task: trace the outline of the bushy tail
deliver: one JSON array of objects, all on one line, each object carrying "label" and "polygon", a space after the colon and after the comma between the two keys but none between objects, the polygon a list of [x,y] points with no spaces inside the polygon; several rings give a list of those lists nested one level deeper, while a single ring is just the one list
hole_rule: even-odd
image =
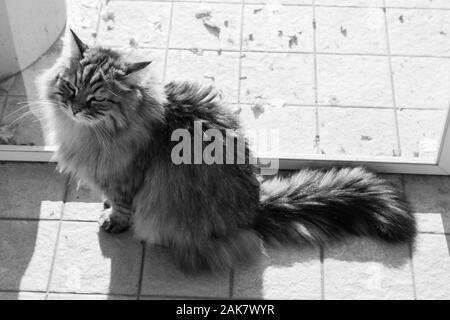
[{"label": "bushy tail", "polygon": [[412,242],[416,233],[416,223],[401,192],[390,183],[361,168],[345,168],[326,171],[314,170],[303,170],[288,178],[277,178],[263,182],[261,186],[261,208],[256,222],[255,229],[266,242],[308,242],[314,244],[322,244],[334,239],[339,239],[347,235],[365,235],[383,239],[389,242]]}]

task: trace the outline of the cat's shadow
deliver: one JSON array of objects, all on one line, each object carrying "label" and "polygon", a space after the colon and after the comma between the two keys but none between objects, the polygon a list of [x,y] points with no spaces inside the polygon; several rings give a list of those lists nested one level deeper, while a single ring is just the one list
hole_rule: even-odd
[{"label": "cat's shadow", "polygon": [[[212,297],[216,298],[287,299],[320,299],[323,294],[322,290],[324,262],[332,267],[337,264],[350,273],[354,272],[378,279],[378,274],[386,268],[403,269],[409,265],[409,250],[407,246],[394,246],[372,240],[361,238],[352,239],[324,248],[306,246],[299,248],[279,248],[269,247],[252,261],[234,268],[230,274],[190,276],[183,275],[175,266],[168,256],[168,249],[159,246],[146,248],[146,257],[141,256],[142,244],[133,239],[129,232],[119,235],[110,235],[99,230],[99,240],[102,254],[110,259],[110,278],[109,291],[112,299],[126,298],[125,294],[129,294],[141,290],[141,299],[147,296],[157,298],[207,298]],[[145,268],[141,269],[143,263],[147,264]],[[284,287],[290,290],[279,290]]]}]

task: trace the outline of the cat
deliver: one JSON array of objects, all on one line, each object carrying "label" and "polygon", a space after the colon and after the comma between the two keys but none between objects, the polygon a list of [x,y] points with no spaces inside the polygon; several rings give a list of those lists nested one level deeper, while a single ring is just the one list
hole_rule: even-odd
[{"label": "cat", "polygon": [[[102,192],[108,200],[100,223],[105,232],[120,233],[131,227],[136,237],[150,244],[158,244],[167,247],[177,265],[186,273],[215,272],[226,270],[238,263],[249,261],[260,251],[263,243],[270,245],[322,245],[349,235],[374,237],[393,243],[412,243],[416,234],[416,222],[402,193],[390,183],[361,167],[320,170],[303,169],[286,178],[276,177],[259,182],[256,168],[250,161],[250,150],[241,129],[238,117],[223,103],[215,89],[186,82],[170,82],[165,85],[151,80],[148,71],[150,62],[131,62],[119,51],[98,46],[88,47],[72,30],[70,50],[40,78],[40,97],[44,102],[48,128],[54,133],[55,157],[61,170],[67,172]],[[234,160],[243,157],[245,162],[230,164],[174,164],[170,155],[176,143],[170,138],[175,129],[185,129],[192,133],[195,121],[201,121],[203,129],[232,130],[235,135],[232,139],[244,139],[245,154],[234,155]],[[225,139],[218,142],[225,146]]]}]

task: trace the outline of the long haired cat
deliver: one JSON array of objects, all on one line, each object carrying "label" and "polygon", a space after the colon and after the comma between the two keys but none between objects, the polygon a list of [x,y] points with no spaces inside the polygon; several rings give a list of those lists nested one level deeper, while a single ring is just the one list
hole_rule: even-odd
[{"label": "long haired cat", "polygon": [[[323,244],[346,235],[366,235],[392,242],[412,242],[416,233],[415,221],[400,193],[389,183],[362,168],[349,168],[325,170],[302,170],[287,178],[274,178],[261,183],[257,180],[254,166],[247,161],[240,164],[175,164],[170,157],[175,143],[170,137],[175,129],[186,129],[193,134],[195,121],[201,121],[203,131],[213,128],[224,132],[228,129],[234,130],[236,139],[243,138],[237,117],[223,105],[214,90],[189,83],[169,83],[164,86],[150,80],[146,73],[148,62],[132,63],[117,51],[100,47],[88,47],[73,33],[71,49],[41,79],[41,98],[49,102],[47,112],[49,128],[54,131],[55,155],[61,169],[72,174],[102,192],[107,198],[110,206],[101,220],[101,226],[106,232],[118,233],[131,227],[138,239],[168,247],[178,265],[187,272],[214,271],[227,269],[237,262],[251,258],[261,249],[261,240],[273,244]],[[249,159],[249,145],[245,144],[245,160]],[[219,141],[223,146],[225,139]]]}]

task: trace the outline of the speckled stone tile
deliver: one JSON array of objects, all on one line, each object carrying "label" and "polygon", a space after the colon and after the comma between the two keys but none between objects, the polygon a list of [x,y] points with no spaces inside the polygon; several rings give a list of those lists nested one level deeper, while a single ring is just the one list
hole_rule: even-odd
[{"label": "speckled stone tile", "polygon": [[416,213],[415,215],[417,223],[417,228],[419,232],[426,233],[444,233],[445,231],[444,225],[443,218],[442,214],[438,213]]},{"label": "speckled stone tile", "polygon": [[127,296],[113,295],[91,294],[77,294],[55,293],[49,293],[47,299],[50,300],[136,300],[138,296]]},{"label": "speckled stone tile", "polygon": [[426,10],[404,9],[388,9],[387,12],[391,49],[391,54],[426,55],[450,55],[450,11],[446,10]]},{"label": "speckled stone tile", "polygon": [[447,109],[449,104],[448,95],[448,88],[450,85],[450,59],[426,58],[417,58],[393,57],[392,61],[393,75],[397,102],[397,106],[403,108],[436,108]]},{"label": "speckled stone tile", "polygon": [[187,276],[179,271],[172,260],[169,257],[167,249],[157,247],[147,246],[142,279],[142,286],[141,295],[148,295],[178,296],[189,297],[204,297],[227,298],[229,294],[229,287],[230,275],[227,271],[222,275],[213,276],[209,275]]},{"label": "speckled stone tile", "polygon": [[[238,50],[240,45],[241,11],[241,6],[230,4],[220,4],[210,3],[206,4],[188,3],[175,3],[174,7],[169,48],[185,48],[189,49],[193,48],[210,49],[231,49]],[[196,14],[203,10],[210,11],[212,25],[208,27],[205,26],[202,19],[196,18]]]},{"label": "speckled stone tile", "polygon": [[413,260],[417,299],[423,300],[428,299],[434,300],[437,299],[450,299],[450,257],[449,253],[450,239],[450,235],[436,234],[419,234],[413,254]]},{"label": "speckled stone tile", "polygon": [[261,256],[259,260],[249,265],[237,267],[234,274],[233,298],[248,298],[253,299],[257,298],[270,299],[321,299],[321,285],[320,281],[321,273],[319,249],[307,248],[278,248],[276,249],[269,249]]},{"label": "speckled stone tile", "polygon": [[241,92],[240,101],[246,103],[253,103],[260,99],[276,99],[289,104],[314,104],[314,69],[313,56],[309,54],[279,53],[254,53],[246,52],[242,59],[241,84]]},{"label": "speckled stone tile", "polygon": [[265,141],[263,138],[264,134],[271,135],[271,131],[278,139],[278,149],[281,154],[311,154],[315,153],[314,145],[315,135],[315,115],[314,108],[310,107],[272,107],[269,105],[262,106],[262,108],[256,108],[250,105],[242,105],[239,116],[246,131],[249,136],[260,134],[260,139]]},{"label": "speckled stone tile", "polygon": [[205,51],[196,53],[186,50],[169,50],[166,77],[166,83],[173,80],[180,81],[197,82],[208,86],[213,85],[217,89],[223,93],[223,100],[230,102],[237,102],[238,96],[239,60],[239,53],[229,52],[223,52],[219,55],[216,51]]},{"label": "speckled stone tile", "polygon": [[394,110],[373,109],[359,108],[339,108],[335,107],[325,108],[319,108],[319,124],[320,144],[321,152],[327,155],[374,156],[391,156],[399,154],[396,137]]},{"label": "speckled stone tile", "polygon": [[14,82],[9,90],[9,94],[12,95],[27,96],[31,99],[36,99],[38,92],[36,81],[43,71],[53,66],[57,59],[61,56],[63,45],[63,41],[60,39],[54,43],[50,49],[46,52],[35,62],[30,66],[14,77]]},{"label": "speckled stone tile", "polygon": [[67,10],[67,25],[74,30],[79,37],[86,43],[91,45],[94,43],[96,36],[96,32],[100,8],[101,1],[97,0],[66,0]]},{"label": "speckled stone tile", "polygon": [[0,292],[0,301],[3,300],[45,300],[45,295],[46,295],[43,291],[42,293],[36,292]]},{"label": "speckled stone tile", "polygon": [[442,110],[435,110],[431,111],[425,110],[409,110],[405,109],[397,112],[399,127],[400,141],[402,150],[402,157],[415,158],[424,158],[435,159],[437,156],[443,128],[446,120],[447,112]]},{"label": "speckled stone tile", "polygon": [[413,211],[417,213],[427,214],[431,213],[440,215],[445,232],[450,233],[450,214],[449,210],[450,206],[450,177],[444,176],[407,175],[405,175],[404,178],[406,195],[411,203]]},{"label": "speckled stone tile", "polygon": [[65,177],[56,173],[54,164],[26,163],[0,163],[0,217],[15,218],[34,218],[59,219],[60,215],[65,187]]},{"label": "speckled stone tile", "polygon": [[383,0],[315,0],[315,4],[318,5],[342,6],[357,6],[361,7],[372,6],[382,6],[383,4]]},{"label": "speckled stone tile", "polygon": [[384,14],[381,8],[348,8],[326,7],[318,7],[316,10],[317,34],[317,50],[321,52],[346,53],[358,53],[362,54],[367,53],[385,54],[387,51],[387,44],[385,28]]},{"label": "speckled stone tile", "polygon": [[0,222],[0,290],[18,290],[45,291],[46,289],[53,255],[58,227],[58,221],[13,221],[5,220]]},{"label": "speckled stone tile", "polygon": [[383,243],[365,239],[356,239],[352,241],[350,239],[348,243],[325,248],[324,253],[324,286],[325,290],[324,295],[325,299],[385,299],[389,300],[394,299],[413,299],[413,284],[410,260],[409,257],[409,248],[406,246],[393,246]]},{"label": "speckled stone tile", "polygon": [[[225,3],[229,3],[236,4],[238,5],[242,3],[242,0],[208,0],[208,2],[212,2]],[[196,2],[201,3],[205,1],[201,0],[179,0],[176,2]]]},{"label": "speckled stone tile", "polygon": [[143,47],[152,47],[165,48],[169,29],[171,4],[167,2],[137,1],[121,1],[113,2],[103,8],[99,27],[98,42],[99,44],[123,47],[132,47],[136,46]]},{"label": "speckled stone tile", "polygon": [[126,294],[137,295],[142,248],[139,242],[132,240],[129,232],[116,235],[111,235],[99,230],[98,224],[90,222],[73,222],[63,221],[62,225],[52,278],[49,291],[75,293]]},{"label": "speckled stone tile", "polygon": [[389,7],[398,7],[419,8],[450,8],[450,3],[446,0],[386,0],[386,6]]},{"label": "speckled stone tile", "polygon": [[90,221],[97,222],[103,211],[103,202],[101,194],[82,184],[78,185],[77,181],[72,181],[68,187],[67,198],[63,210],[63,220],[69,220]]},{"label": "speckled stone tile", "polygon": [[43,117],[38,105],[33,103],[33,100],[29,99],[25,96],[17,97],[9,96],[6,102],[5,109],[3,115],[2,124],[7,126],[10,132],[14,134],[13,138],[9,140],[8,144],[31,146],[42,146],[46,145],[45,139],[45,135],[42,128],[44,124],[40,119]]},{"label": "speckled stone tile", "polygon": [[313,28],[312,24],[313,16],[312,7],[294,6],[283,6],[275,12],[266,6],[262,7],[258,5],[246,5],[244,11],[243,44],[243,50],[270,51],[294,51],[313,52]]},{"label": "speckled stone tile", "polygon": [[320,104],[331,105],[375,106],[380,107],[393,107],[391,88],[390,83],[388,59],[384,57],[362,56],[341,56],[317,55],[317,61],[318,83],[318,99]]},{"label": "speckled stone tile", "polygon": [[[280,9],[280,4],[304,5],[312,5],[313,0],[243,0],[245,4],[258,4],[262,7],[264,5],[268,5],[270,10],[271,10],[275,11]],[[226,1],[230,1],[232,0],[228,0]]]}]

